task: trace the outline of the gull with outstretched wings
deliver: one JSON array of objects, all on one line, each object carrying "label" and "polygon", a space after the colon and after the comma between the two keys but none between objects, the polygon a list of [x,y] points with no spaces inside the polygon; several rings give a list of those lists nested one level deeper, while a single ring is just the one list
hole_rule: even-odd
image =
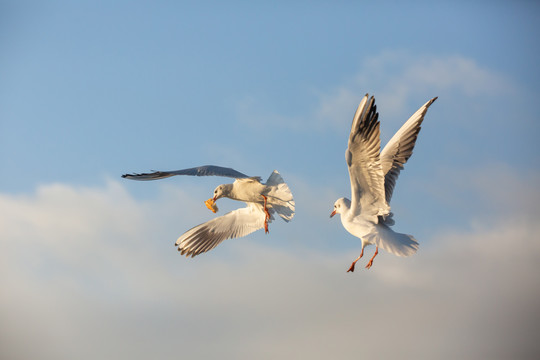
[{"label": "gull with outstretched wings", "polygon": [[219,210],[216,205],[217,200],[224,197],[245,202],[248,206],[233,211],[194,227],[179,237],[175,244],[182,255],[193,257],[213,249],[225,239],[242,237],[262,228],[268,233],[268,223],[274,219],[273,215],[277,213],[284,221],[288,222],[293,218],[295,210],[295,203],[291,191],[278,172],[274,170],[266,182],[262,183],[260,177],[250,177],[233,169],[218,166],[208,165],[186,169],[173,171],[156,171],[151,173],[133,174],[122,175],[123,178],[143,181],[161,179],[177,175],[202,176],[222,176],[236,179],[233,183],[219,185],[214,191],[214,196],[205,202],[206,206],[215,213]]},{"label": "gull with outstretched wings", "polygon": [[431,99],[412,115],[391,139],[381,152],[380,149],[380,135],[378,115],[374,97],[366,94],[359,105],[354,116],[345,157],[349,171],[351,187],[351,199],[341,198],[335,202],[333,211],[330,216],[340,213],[342,225],[349,233],[361,239],[362,249],[359,257],[354,260],[348,271],[353,272],[356,262],[363,256],[365,245],[376,245],[375,253],[365,268],[370,268],[378,251],[379,247],[398,256],[409,256],[416,253],[419,245],[415,238],[411,235],[394,232],[390,227],[394,224],[393,215],[390,211],[390,202],[396,181],[404,165],[411,156],[425,115],[429,107],[438,97]]}]

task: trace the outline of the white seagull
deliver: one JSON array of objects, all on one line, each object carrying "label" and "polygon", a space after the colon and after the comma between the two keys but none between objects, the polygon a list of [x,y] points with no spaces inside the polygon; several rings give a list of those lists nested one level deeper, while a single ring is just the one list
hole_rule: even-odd
[{"label": "white seagull", "polygon": [[340,213],[342,224],[347,231],[353,235],[360,238],[362,243],[362,250],[360,254],[352,263],[347,272],[353,272],[357,261],[362,258],[365,245],[376,245],[375,253],[368,263],[366,269],[371,267],[380,247],[389,252],[399,256],[410,256],[417,252],[419,244],[413,236],[395,232],[389,227],[395,224],[389,206],[396,181],[404,165],[412,154],[421,125],[428,108],[438,97],[433,98],[416,111],[390,140],[381,152],[380,149],[380,134],[378,116],[374,97],[366,94],[360,103],[354,116],[345,157],[349,170],[352,200],[341,198],[336,201],[330,217]]},{"label": "white seagull", "polygon": [[288,222],[293,218],[295,210],[295,203],[291,191],[278,172],[274,170],[268,179],[266,183],[262,183],[260,177],[250,177],[233,169],[210,165],[174,171],[159,171],[151,173],[122,175],[123,178],[135,180],[156,180],[178,175],[205,176],[223,176],[237,179],[231,184],[222,184],[215,188],[213,197],[205,202],[206,206],[215,213],[218,209],[215,203],[218,199],[225,197],[247,203],[247,207],[238,209],[194,227],[179,237],[175,244],[182,255],[193,257],[213,249],[225,239],[242,237],[262,228],[268,233],[268,223],[274,219],[273,214],[277,213],[284,221]]}]

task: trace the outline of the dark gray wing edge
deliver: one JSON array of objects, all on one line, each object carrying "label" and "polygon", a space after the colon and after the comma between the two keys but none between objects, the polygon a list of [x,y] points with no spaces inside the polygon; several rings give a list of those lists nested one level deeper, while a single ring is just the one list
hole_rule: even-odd
[{"label": "dark gray wing edge", "polygon": [[169,171],[157,171],[150,173],[140,173],[126,174],[122,175],[122,178],[141,181],[156,180],[178,175],[199,176],[220,176],[234,178],[247,178],[250,177],[233,169],[229,168],[212,165],[204,165],[206,166],[195,167],[181,170]]}]

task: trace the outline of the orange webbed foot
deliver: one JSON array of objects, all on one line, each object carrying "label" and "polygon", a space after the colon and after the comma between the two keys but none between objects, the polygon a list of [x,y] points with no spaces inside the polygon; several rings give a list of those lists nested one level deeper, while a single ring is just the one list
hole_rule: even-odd
[{"label": "orange webbed foot", "polygon": [[378,252],[378,247],[377,245],[376,250],[374,254],[366,266],[367,269],[370,269],[372,267],[374,258],[377,256]]},{"label": "orange webbed foot", "polygon": [[362,248],[361,254],[353,261],[350,267],[347,271],[348,272],[354,272],[356,262],[360,260],[363,256],[364,252],[364,248]]}]

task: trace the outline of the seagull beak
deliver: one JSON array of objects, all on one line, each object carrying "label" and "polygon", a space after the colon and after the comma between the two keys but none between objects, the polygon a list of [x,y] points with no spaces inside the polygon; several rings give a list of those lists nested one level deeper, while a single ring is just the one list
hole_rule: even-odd
[{"label": "seagull beak", "polygon": [[216,213],[218,209],[215,203],[214,199],[211,198],[207,200],[206,199],[205,204],[209,210],[210,209],[213,213]]},{"label": "seagull beak", "polygon": [[335,210],[330,214],[330,218],[331,218],[336,214],[336,210]]}]

